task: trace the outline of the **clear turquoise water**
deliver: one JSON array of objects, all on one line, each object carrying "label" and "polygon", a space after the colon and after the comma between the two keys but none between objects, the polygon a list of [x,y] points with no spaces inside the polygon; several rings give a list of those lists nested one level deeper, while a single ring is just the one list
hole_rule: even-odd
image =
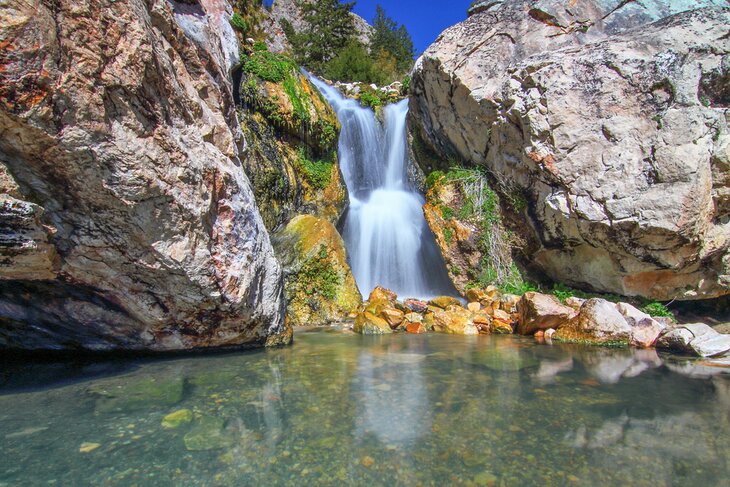
[{"label": "clear turquoise water", "polygon": [[[518,337],[463,337],[439,335],[366,337],[323,331],[297,333],[295,345],[286,349],[164,360],[131,360],[89,364],[77,363],[24,365],[4,364],[0,378],[0,486],[51,485],[157,486],[326,485],[603,485],[701,486],[728,485],[730,458],[730,375],[697,362],[665,361],[652,352],[541,345]],[[169,430],[160,426],[164,415],[189,408],[194,421]],[[98,443],[96,450],[80,452],[83,443]]]}]

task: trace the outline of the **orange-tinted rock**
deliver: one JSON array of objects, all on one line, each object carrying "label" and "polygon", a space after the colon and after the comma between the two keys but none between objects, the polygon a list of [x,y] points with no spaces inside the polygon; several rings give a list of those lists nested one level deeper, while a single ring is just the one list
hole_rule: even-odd
[{"label": "orange-tinted rock", "polygon": [[450,306],[457,306],[461,307],[461,303],[458,299],[451,296],[440,296],[430,300],[428,303],[429,304],[437,308],[446,309]]},{"label": "orange-tinted rock", "polygon": [[521,297],[516,295],[510,294],[506,294],[501,296],[500,300],[501,304],[500,305],[500,309],[508,313],[512,313],[512,312],[516,311],[517,306],[521,298]]},{"label": "orange-tinted rock", "polygon": [[408,323],[406,326],[406,331],[407,333],[416,334],[420,334],[427,333],[425,326],[421,323],[415,322],[411,322],[413,323]]},{"label": "orange-tinted rock", "polygon": [[439,310],[433,313],[434,331],[445,333],[468,335],[478,334],[479,330],[471,321],[471,313],[462,307],[453,305],[444,310]]},{"label": "orange-tinted rock", "polygon": [[390,290],[386,288],[378,286],[371,292],[369,296],[368,301],[377,301],[382,300],[388,302],[392,304],[397,300],[397,294]]},{"label": "orange-tinted rock", "polygon": [[422,323],[423,321],[423,315],[417,313],[412,312],[410,313],[405,314],[405,320],[410,323]]},{"label": "orange-tinted rock", "polygon": [[392,330],[390,326],[385,320],[366,311],[365,312],[359,313],[355,319],[353,330],[357,333],[368,335],[369,334],[383,334],[392,333]]},{"label": "orange-tinted rock", "polygon": [[471,302],[467,304],[467,309],[472,312],[477,312],[481,310],[481,304],[478,302]]},{"label": "orange-tinted rock", "polygon": [[404,320],[404,313],[398,309],[392,308],[386,308],[380,311],[379,316],[385,320],[389,325],[393,329],[397,328]]}]

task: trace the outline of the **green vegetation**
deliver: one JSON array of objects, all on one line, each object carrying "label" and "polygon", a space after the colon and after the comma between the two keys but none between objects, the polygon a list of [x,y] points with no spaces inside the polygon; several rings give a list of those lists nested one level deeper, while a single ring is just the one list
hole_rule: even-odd
[{"label": "green vegetation", "polygon": [[[316,73],[332,79],[347,82],[373,83],[383,85],[400,79],[412,68],[414,52],[412,40],[405,27],[396,23],[386,15],[382,7],[377,6],[370,51],[357,37],[354,21],[351,13],[355,2],[342,3],[338,0],[320,0],[322,1],[300,4],[305,28],[300,32],[296,32],[290,23],[284,22],[282,27],[293,48],[296,61]],[[376,107],[375,100],[370,96],[366,105]]]},{"label": "green vegetation", "polygon": [[436,184],[438,182],[446,175],[443,171],[433,171],[427,176],[426,181],[426,185],[428,189],[433,188]]},{"label": "green vegetation", "polygon": [[237,12],[233,14],[230,22],[233,27],[244,35],[249,30],[249,26],[245,19]]},{"label": "green vegetation", "polygon": [[447,245],[449,245],[453,239],[453,233],[452,229],[447,227],[443,230],[444,239]]},{"label": "green vegetation", "polygon": [[328,300],[334,300],[337,296],[337,290],[342,284],[342,278],[335,271],[330,261],[327,246],[322,244],[317,255],[306,260],[302,267],[298,281],[307,287],[304,290],[306,294],[312,296],[319,295]]},{"label": "green vegetation", "polygon": [[300,148],[298,154],[298,163],[302,172],[307,180],[314,188],[323,189],[327,187],[331,182],[332,169],[334,164],[330,161],[316,160],[309,159],[303,148]]},{"label": "green vegetation", "polygon": [[369,87],[364,87],[362,92],[360,94],[359,101],[363,106],[370,107],[374,109],[383,105],[384,103],[384,97],[377,90],[373,90]]},{"label": "green vegetation", "polygon": [[640,308],[644,313],[648,314],[653,317],[663,317],[674,318],[674,313],[667,308],[667,306],[659,302],[654,301],[650,301]]},{"label": "green vegetation", "polygon": [[258,43],[254,46],[254,52],[245,61],[243,67],[244,71],[255,75],[264,80],[279,83],[291,78],[298,72],[298,67],[295,62],[285,55],[272,53],[266,50],[266,46]]},{"label": "green vegetation", "polygon": [[380,5],[376,5],[376,14],[372,22],[373,28],[373,33],[370,40],[371,46],[370,45],[371,53],[375,59],[387,56],[391,58],[395,61],[395,68],[400,72],[408,72],[413,65],[413,58],[415,54],[412,40],[407,30],[403,24],[399,26],[393,19],[387,16],[384,9]]}]

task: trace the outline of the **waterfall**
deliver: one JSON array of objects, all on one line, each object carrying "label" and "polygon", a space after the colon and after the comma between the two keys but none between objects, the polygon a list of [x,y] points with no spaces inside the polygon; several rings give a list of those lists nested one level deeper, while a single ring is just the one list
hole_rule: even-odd
[{"label": "waterfall", "polygon": [[387,287],[402,297],[426,298],[442,294],[456,295],[455,291],[448,277],[443,260],[421,210],[424,203],[422,196],[409,185],[407,178],[408,155],[406,133],[407,100],[385,107],[383,125],[378,121],[373,110],[363,107],[355,100],[344,97],[334,88],[311,76],[311,80],[319,89],[335,111],[342,126],[338,152],[339,162],[349,194],[349,206],[342,225],[342,232],[354,277],[365,298],[376,285]]}]

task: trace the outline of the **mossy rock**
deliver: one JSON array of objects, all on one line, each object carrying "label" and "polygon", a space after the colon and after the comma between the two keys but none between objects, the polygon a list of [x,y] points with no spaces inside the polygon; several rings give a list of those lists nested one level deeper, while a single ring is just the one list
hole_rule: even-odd
[{"label": "mossy rock", "polygon": [[196,423],[191,430],[184,437],[184,443],[187,450],[192,451],[202,451],[215,450],[230,447],[233,443],[233,436],[226,434],[224,429],[225,423],[222,418],[207,416],[202,416]]},{"label": "mossy rock", "polygon": [[361,296],[347,262],[344,242],[334,226],[327,220],[310,215],[300,215],[291,220],[284,230],[275,236],[274,243],[277,253],[285,268],[285,284],[287,299],[287,312],[289,321],[295,326],[310,325],[322,325],[347,318],[349,314],[357,310],[362,301]]},{"label": "mossy rock", "polygon": [[193,420],[193,416],[192,412],[188,409],[181,409],[165,416],[161,422],[161,426],[165,429],[175,429],[185,424],[189,423]]},{"label": "mossy rock", "polygon": [[99,413],[120,412],[161,409],[173,406],[182,400],[184,391],[184,382],[183,378],[160,379],[156,378],[136,378],[115,379],[91,386],[89,392],[96,397],[95,411]]},{"label": "mossy rock", "polygon": [[393,331],[385,319],[376,316],[369,312],[366,311],[359,313],[355,319],[353,330],[357,333],[365,335],[377,335],[394,333]]}]

